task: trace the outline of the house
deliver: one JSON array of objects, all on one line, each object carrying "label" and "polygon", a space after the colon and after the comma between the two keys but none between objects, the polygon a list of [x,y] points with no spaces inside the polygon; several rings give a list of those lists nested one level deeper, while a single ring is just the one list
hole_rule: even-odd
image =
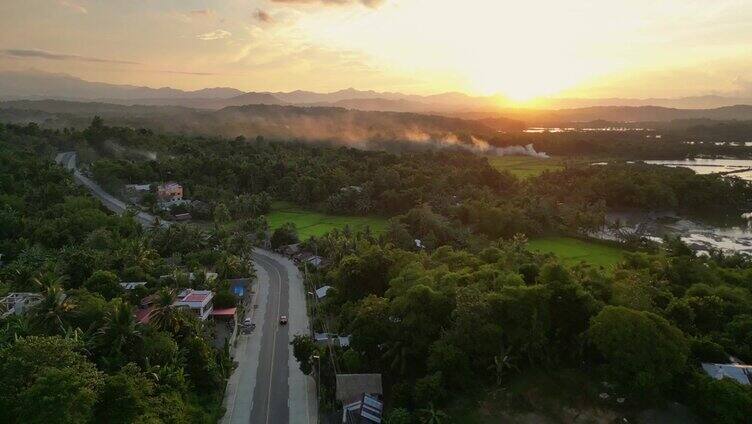
[{"label": "house", "polygon": [[124,290],[129,291],[134,289],[138,287],[143,287],[148,283],[146,282],[121,282],[120,285],[123,289]]},{"label": "house", "polygon": [[140,301],[137,309],[135,313],[135,320],[140,324],[148,324],[151,318],[151,315],[155,308],[154,304],[160,296],[158,293],[154,293],[145,297]]},{"label": "house", "polygon": [[314,338],[313,336],[315,342],[324,345],[329,345],[343,347],[349,347],[351,339],[351,335],[341,336],[337,334],[329,333],[314,333]]},{"label": "house", "polygon": [[320,268],[324,263],[324,258],[321,258],[323,257],[317,255],[313,255],[305,260],[305,264],[306,263],[316,268]]},{"label": "house", "polygon": [[280,253],[281,253],[289,257],[292,257],[300,252],[300,245],[301,244],[298,243],[289,245],[280,248]]},{"label": "house", "polygon": [[338,336],[335,343],[339,346],[344,348],[345,347],[349,347],[350,345],[350,341],[351,337],[352,336],[349,335],[345,336]]},{"label": "house", "polygon": [[5,318],[11,315],[20,315],[25,313],[30,308],[39,303],[43,299],[42,295],[38,293],[18,292],[14,293],[10,293],[6,296],[0,299],[0,318]]},{"label": "house", "polygon": [[381,419],[384,406],[382,398],[383,392],[381,374],[336,374],[336,399],[343,404],[342,422],[348,424],[376,424],[381,423]]},{"label": "house", "polygon": [[213,310],[213,301],[214,295],[212,291],[208,290],[202,290],[184,289],[178,294],[177,299],[173,303],[173,307],[181,307],[188,308],[192,311],[202,320],[206,320],[211,314]]},{"label": "house", "polygon": [[346,424],[378,424],[382,422],[382,417],[384,408],[384,404],[381,396],[370,394],[363,394],[362,398],[356,401],[343,406],[342,422]]},{"label": "house", "polygon": [[173,182],[167,182],[169,183],[162,184],[157,187],[157,198],[162,202],[172,202],[184,199],[183,198],[183,188],[180,184]]},{"label": "house", "polygon": [[320,300],[324,299],[327,295],[328,293],[333,287],[327,285],[319,288],[315,290],[315,294],[317,299]]},{"label": "house", "polygon": [[150,191],[150,184],[129,184],[125,186],[126,191],[131,191],[137,193],[141,193]]},{"label": "house", "polygon": [[327,333],[314,333],[314,341],[318,343],[325,344],[329,344],[331,341],[330,335]]},{"label": "house", "polygon": [[752,366],[734,363],[723,364],[709,363],[702,363],[701,365],[706,374],[715,379],[720,380],[724,378],[730,378],[744,385],[748,385],[752,384]]}]

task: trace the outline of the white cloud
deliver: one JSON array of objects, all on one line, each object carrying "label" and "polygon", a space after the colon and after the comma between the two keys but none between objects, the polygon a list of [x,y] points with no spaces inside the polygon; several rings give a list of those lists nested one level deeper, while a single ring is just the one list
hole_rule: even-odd
[{"label": "white cloud", "polygon": [[232,34],[228,31],[219,29],[198,35],[197,36],[198,39],[207,41],[212,40],[224,39],[230,37]]}]

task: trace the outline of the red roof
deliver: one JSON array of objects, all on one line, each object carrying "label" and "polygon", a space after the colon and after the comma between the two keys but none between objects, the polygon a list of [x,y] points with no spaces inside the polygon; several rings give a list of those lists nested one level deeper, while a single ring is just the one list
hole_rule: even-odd
[{"label": "red roof", "polygon": [[151,313],[154,310],[154,306],[149,306],[148,308],[142,309],[138,309],[135,314],[136,321],[141,324],[146,324],[149,322]]},{"label": "red roof", "polygon": [[223,309],[214,309],[211,314],[214,316],[231,316],[235,315],[236,309],[237,308],[227,308]]},{"label": "red roof", "polygon": [[184,298],[183,297],[182,302],[197,302],[199,303],[204,301],[209,295],[204,293],[191,293]]}]

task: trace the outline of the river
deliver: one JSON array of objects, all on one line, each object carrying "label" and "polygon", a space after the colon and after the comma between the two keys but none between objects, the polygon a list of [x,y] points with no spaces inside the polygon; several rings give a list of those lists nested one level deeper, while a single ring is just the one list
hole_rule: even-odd
[{"label": "river", "polygon": [[694,171],[698,174],[711,174],[718,173],[735,176],[748,181],[752,181],[752,160],[742,159],[681,159],[679,160],[646,160],[645,163],[675,167],[681,167],[690,169]]}]

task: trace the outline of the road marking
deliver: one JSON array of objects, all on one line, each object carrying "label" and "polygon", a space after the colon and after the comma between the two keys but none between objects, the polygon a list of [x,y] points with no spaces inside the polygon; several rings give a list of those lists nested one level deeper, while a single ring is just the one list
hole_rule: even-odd
[{"label": "road marking", "polygon": [[272,347],[272,352],[270,373],[266,407],[266,423],[269,424],[270,402],[273,382],[276,348],[276,342],[279,325],[278,317],[281,309],[281,301],[282,275],[277,267],[274,265],[271,259],[267,264],[271,262],[271,267],[278,276],[279,277],[277,305],[277,318],[274,319],[274,329]]}]

